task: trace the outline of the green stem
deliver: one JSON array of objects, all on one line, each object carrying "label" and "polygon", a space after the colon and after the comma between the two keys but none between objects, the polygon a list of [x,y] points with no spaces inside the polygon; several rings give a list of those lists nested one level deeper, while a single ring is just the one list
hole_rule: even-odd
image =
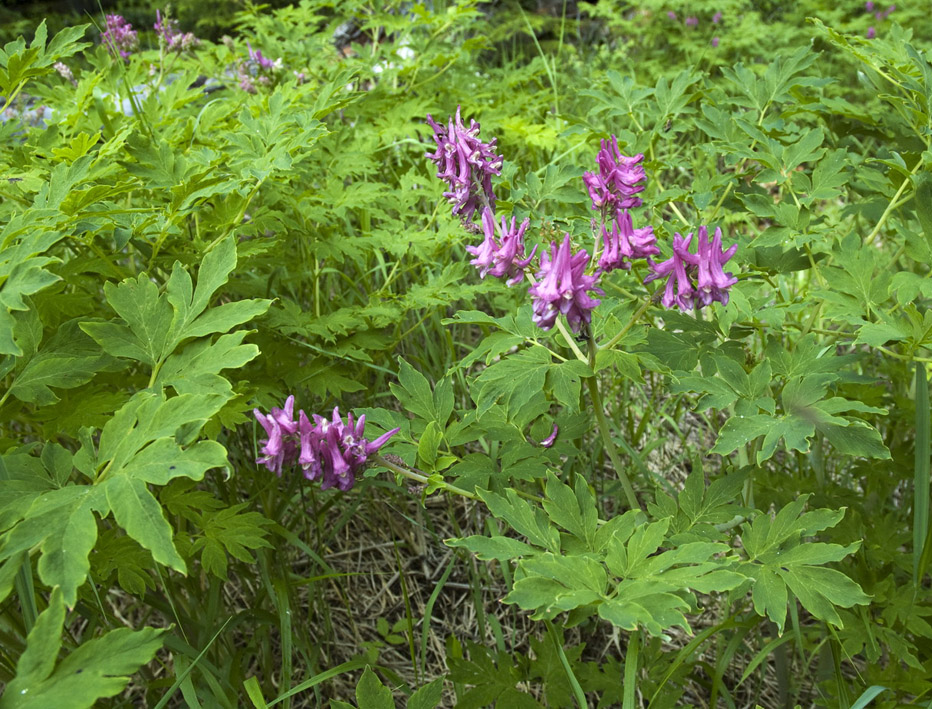
[{"label": "green stem", "polygon": [[635,709],[636,705],[637,674],[639,659],[640,632],[637,629],[629,635],[626,651],[624,666],[623,703],[623,709]]},{"label": "green stem", "polygon": [[630,509],[642,509],[629,478],[623,466],[611,437],[608,423],[603,412],[602,402],[595,377],[591,377],[586,380],[604,447],[618,476],[626,497]]},{"label": "green stem", "polygon": [[552,623],[549,619],[545,619],[545,624],[556,649],[562,665],[567,675],[577,704],[580,709],[587,709],[588,705],[583,691],[574,673],[566,655],[561,641]]},{"label": "green stem", "polygon": [[911,172],[904,180],[893,197],[872,231],[865,240],[865,245],[870,245],[876,238],[887,219],[894,209],[900,196],[911,182],[913,177],[923,165],[923,161],[919,160]]},{"label": "green stem", "polygon": [[383,457],[377,455],[371,459],[373,463],[384,467],[395,473],[419,483],[427,485],[433,485],[446,491],[454,493],[473,500],[480,500],[478,496],[463,489],[449,484],[441,480],[431,480],[426,476],[395,464],[387,460]]},{"label": "green stem", "polygon": [[648,298],[641,306],[631,317],[626,325],[604,345],[600,346],[600,349],[610,349],[619,342],[638,321],[641,317],[653,303],[652,299]]}]

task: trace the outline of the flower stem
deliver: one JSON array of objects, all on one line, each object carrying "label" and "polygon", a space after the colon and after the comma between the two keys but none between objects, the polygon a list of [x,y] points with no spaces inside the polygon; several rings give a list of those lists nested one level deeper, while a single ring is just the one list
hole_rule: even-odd
[{"label": "flower stem", "polygon": [[449,484],[441,480],[431,480],[426,476],[404,467],[398,465],[387,460],[384,457],[376,455],[371,460],[376,464],[384,467],[397,474],[422,484],[435,486],[446,491],[466,497],[475,500],[480,500],[478,496],[463,489]]},{"label": "flower stem", "polygon": [[[627,499],[628,504],[631,509],[642,509],[637,497],[610,435],[609,425],[604,414],[602,401],[595,377],[589,377],[587,381],[593,408],[596,417],[604,448],[618,476]],[[592,348],[594,360],[594,341],[590,339],[590,346]]]},{"label": "flower stem", "polygon": [[653,303],[652,299],[648,298],[631,317],[628,323],[605,344],[600,347],[600,349],[610,349],[620,341],[634,325],[638,322],[641,317]]}]

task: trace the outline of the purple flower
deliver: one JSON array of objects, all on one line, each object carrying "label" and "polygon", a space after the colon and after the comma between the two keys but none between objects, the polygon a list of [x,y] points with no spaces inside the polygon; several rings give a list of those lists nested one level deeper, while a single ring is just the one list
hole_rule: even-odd
[{"label": "purple flower", "polygon": [[138,34],[126,20],[120,15],[106,15],[106,30],[101,33],[101,42],[105,44],[112,55],[128,60],[131,53],[138,48]]},{"label": "purple flower", "polygon": [[558,425],[555,423],[553,426],[551,434],[545,439],[540,442],[538,446],[545,448],[550,448],[554,443],[556,439],[559,429]]},{"label": "purple flower", "polygon": [[500,175],[504,157],[496,154],[496,138],[485,144],[478,137],[481,124],[471,119],[468,130],[463,124],[458,106],[455,117],[449,119],[448,127],[445,128],[434,121],[431,115],[427,115],[427,123],[433,130],[437,148],[436,152],[426,156],[438,166],[437,176],[449,184],[451,189],[443,194],[453,204],[453,214],[460,216],[468,224],[481,203],[480,190],[488,207],[494,207],[495,201],[491,179],[493,175]]},{"label": "purple flower", "polygon": [[714,24],[719,24],[723,17],[723,13],[721,11],[717,11],[713,16],[712,19],[712,23]]},{"label": "purple flower", "polygon": [[631,215],[628,210],[621,210],[615,217],[608,230],[603,224],[602,231],[603,249],[599,262],[599,267],[604,273],[620,268],[627,270],[631,267],[630,260],[649,257],[660,253],[656,245],[656,240],[652,226],[634,229]]},{"label": "purple flower", "polygon": [[639,183],[645,179],[644,168],[639,164],[643,159],[643,154],[627,157],[620,154],[616,137],[612,134],[611,141],[603,140],[597,158],[599,172],[587,172],[582,176],[592,201],[592,208],[597,210],[605,208],[613,212],[618,210],[641,206],[642,202],[636,195],[644,189],[644,185]]},{"label": "purple flower", "polygon": [[591,322],[591,311],[601,302],[587,295],[588,290],[603,294],[602,290],[595,285],[599,278],[599,273],[589,276],[584,274],[590,259],[589,254],[584,250],[571,254],[569,234],[565,234],[562,244],[551,243],[550,252],[541,254],[537,283],[531,286],[528,291],[533,300],[533,321],[544,330],[552,329],[559,314],[563,313],[574,332],[579,332],[582,324]]},{"label": "purple flower", "polygon": [[698,26],[698,18],[694,17],[695,16],[691,16],[686,18],[685,22],[686,26],[693,27]]},{"label": "purple flower", "polygon": [[876,31],[874,27],[870,26],[867,30],[866,34],[866,38],[871,39],[875,38],[876,36]]},{"label": "purple flower", "polygon": [[179,30],[177,20],[170,17],[167,11],[164,16],[158,9],[156,15],[157,21],[153,27],[165,44],[167,50],[171,52],[184,52],[197,46],[201,43],[191,32],[183,33]]},{"label": "purple flower", "polygon": [[268,438],[262,441],[258,462],[280,476],[283,467],[297,462],[308,480],[321,482],[321,489],[336,487],[345,491],[354,485],[356,476],[365,466],[369,458],[400,429],[393,429],[371,442],[364,438],[365,415],[355,421],[351,412],[344,423],[338,408],[334,409],[330,421],[315,414],[310,419],[303,410],[298,412],[298,420],[294,421],[294,396],[289,396],[283,409],[273,408],[268,416],[254,409],[255,417],[265,430]]},{"label": "purple flower", "polygon": [[874,9],[875,5],[873,1],[869,0],[866,1],[868,2],[865,2],[865,10],[868,12],[872,12]]},{"label": "purple flower", "polygon": [[688,249],[689,243],[693,235],[691,234],[684,238],[677,233],[674,237],[672,258],[658,264],[650,262],[652,273],[647,276],[645,284],[662,277],[668,276],[664,294],[661,301],[664,307],[671,308],[675,305],[679,306],[681,310],[688,311],[693,307],[695,298],[695,290],[686,271],[687,264],[685,257],[689,255]]},{"label": "purple flower", "polygon": [[675,12],[671,10],[672,11],[667,11],[667,14],[668,18],[675,21],[677,18],[677,16]]},{"label": "purple flower", "polygon": [[479,268],[481,279],[490,274],[499,278],[508,276],[507,284],[512,287],[524,279],[524,270],[533,258],[536,251],[536,246],[529,257],[523,258],[525,251],[524,234],[531,221],[526,218],[516,230],[516,218],[512,217],[510,227],[507,225],[505,216],[501,220],[501,244],[496,238],[495,232],[496,228],[495,220],[491,209],[484,207],[482,214],[482,224],[485,237],[482,243],[477,247],[467,246],[465,250],[477,257],[469,262]]},{"label": "purple flower", "polygon": [[[714,300],[726,305],[729,299],[728,290],[738,279],[723,271],[723,266],[736,252],[737,244],[723,251],[721,229],[717,228],[711,242],[705,225],[698,228],[697,254],[690,253],[689,246],[694,234],[690,233],[685,238],[677,233],[674,237],[672,258],[658,264],[650,262],[652,273],[645,279],[645,283],[667,276],[668,280],[661,301],[664,307],[671,308],[676,305],[683,311],[710,305]],[[694,275],[696,279],[695,285],[692,280]]]},{"label": "purple flower", "polygon": [[253,50],[250,43],[247,41],[249,61],[254,62],[261,70],[270,71],[275,67],[275,61],[263,56],[260,50]]},{"label": "purple flower", "polygon": [[737,282],[737,278],[723,271],[723,265],[732,258],[737,249],[737,244],[734,244],[726,250],[722,250],[722,233],[720,228],[716,228],[713,239],[709,241],[708,230],[704,225],[698,228],[697,253],[690,261],[698,268],[697,281],[698,298],[700,306],[710,305],[714,300],[726,305],[729,299],[728,289]]},{"label": "purple flower", "polygon": [[719,36],[718,38],[717,36],[712,38],[711,42],[711,46],[714,47],[718,47],[719,45]]}]

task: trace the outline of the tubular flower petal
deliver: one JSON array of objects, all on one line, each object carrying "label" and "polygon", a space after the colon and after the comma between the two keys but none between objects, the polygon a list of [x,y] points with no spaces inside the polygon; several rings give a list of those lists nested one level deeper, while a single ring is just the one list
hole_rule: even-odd
[{"label": "tubular flower petal", "polygon": [[642,153],[632,157],[621,156],[616,138],[613,134],[610,141],[602,140],[600,149],[597,155],[598,172],[587,172],[582,176],[592,201],[592,208],[598,210],[606,208],[614,211],[642,206],[642,200],[635,195],[644,190],[644,184],[639,184],[645,180],[645,172],[640,164],[644,157]]},{"label": "tubular flower petal", "polygon": [[610,230],[602,227],[603,250],[599,262],[599,267],[604,273],[620,268],[629,270],[631,266],[630,261],[635,259],[646,258],[659,254],[652,225],[634,230],[631,216],[629,210],[621,210],[610,224]]},{"label": "tubular flower petal", "polygon": [[427,115],[427,123],[433,129],[437,151],[426,156],[438,166],[437,176],[449,184],[451,189],[443,194],[453,204],[453,214],[458,215],[468,224],[481,203],[479,195],[481,190],[488,204],[494,207],[495,201],[491,179],[493,175],[500,175],[504,157],[496,154],[496,138],[485,144],[478,137],[481,124],[471,119],[468,130],[463,124],[458,106],[455,117],[450,118],[446,128],[434,121],[431,115]]},{"label": "tubular flower petal", "polygon": [[685,312],[697,306],[702,307],[717,301],[725,305],[729,298],[728,289],[738,280],[729,273],[724,273],[723,266],[736,252],[737,244],[723,251],[721,241],[721,229],[716,229],[714,237],[710,243],[707,228],[703,226],[698,229],[697,253],[693,254],[688,250],[694,234],[690,233],[685,237],[675,233],[672,258],[660,263],[650,262],[651,274],[645,279],[645,283],[664,277],[668,277],[661,303],[669,309],[676,305]]},{"label": "tubular flower petal", "polygon": [[585,249],[571,255],[569,234],[565,234],[562,244],[551,243],[550,253],[545,252],[541,255],[537,283],[528,289],[533,301],[533,321],[544,330],[552,329],[559,314],[563,314],[574,332],[579,332],[582,324],[591,322],[591,311],[601,302],[588,295],[587,291],[604,292],[596,286],[600,273],[589,276],[584,274],[590,258]]},{"label": "tubular flower petal", "polygon": [[490,273],[497,278],[508,276],[507,285],[512,286],[524,279],[524,269],[528,266],[536,251],[536,246],[528,258],[522,258],[525,252],[524,235],[530,223],[527,218],[516,229],[516,218],[512,217],[510,227],[503,216],[501,220],[501,243],[497,240],[495,220],[492,212],[487,206],[482,213],[482,224],[485,238],[479,246],[467,246],[465,250],[477,257],[469,262],[479,269],[481,279]]},{"label": "tubular flower petal", "polygon": [[368,458],[376,452],[400,429],[396,428],[369,442],[364,437],[365,415],[355,419],[351,412],[344,421],[336,407],[328,420],[314,413],[310,418],[303,410],[298,412],[298,420],[294,421],[294,396],[289,396],[283,408],[273,408],[268,415],[254,409],[255,416],[268,437],[260,442],[260,457],[255,461],[280,476],[283,467],[298,462],[307,480],[320,481],[322,490],[335,486],[344,491],[353,487],[357,474],[363,470]]}]

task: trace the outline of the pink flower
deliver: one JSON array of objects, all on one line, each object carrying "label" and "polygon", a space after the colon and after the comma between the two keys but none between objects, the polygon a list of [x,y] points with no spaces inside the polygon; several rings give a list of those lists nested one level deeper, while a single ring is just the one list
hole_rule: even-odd
[{"label": "pink flower", "polygon": [[603,249],[599,262],[599,268],[605,273],[619,268],[629,270],[631,266],[630,260],[649,257],[661,253],[656,245],[656,240],[652,226],[634,229],[630,212],[625,209],[616,214],[615,218],[609,225],[609,230],[603,224],[602,231]]},{"label": "pink flower", "polygon": [[641,206],[642,202],[636,195],[644,189],[644,185],[640,184],[645,178],[644,169],[640,164],[643,159],[643,153],[630,157],[622,156],[618,147],[617,138],[612,134],[611,141],[603,140],[597,156],[599,171],[584,173],[583,179],[592,201],[592,208],[598,210],[605,208],[613,212],[618,210]]},{"label": "pink flower", "polygon": [[588,324],[591,319],[591,311],[601,302],[588,295],[587,291],[603,293],[596,285],[600,274],[584,275],[590,259],[589,254],[584,250],[571,254],[569,234],[565,234],[564,240],[559,246],[552,241],[549,255],[546,251],[541,255],[537,283],[530,287],[528,291],[533,300],[533,321],[544,330],[551,329],[560,313],[564,315],[574,332],[579,332],[583,323]]},{"label": "pink flower", "polygon": [[101,42],[105,44],[112,55],[128,60],[131,53],[138,48],[138,34],[126,20],[120,15],[106,15],[106,30],[101,33]]},{"label": "pink flower", "polygon": [[[724,273],[723,266],[736,252],[737,244],[723,251],[721,229],[717,227],[713,240],[709,240],[707,227],[702,226],[698,228],[697,254],[690,253],[689,246],[694,234],[690,233],[685,237],[675,233],[672,258],[660,263],[650,262],[651,274],[645,279],[645,283],[664,277],[668,278],[661,301],[664,307],[671,308],[675,305],[684,311],[709,305],[715,301],[727,304],[729,299],[728,289],[738,280],[729,273]],[[695,275],[695,285],[692,279]]]},{"label": "pink flower", "polygon": [[524,234],[531,221],[526,218],[516,230],[516,218],[512,217],[510,227],[507,225],[505,216],[501,220],[501,242],[497,241],[495,220],[491,209],[485,207],[482,213],[482,222],[485,239],[478,247],[467,246],[465,250],[477,257],[469,263],[479,268],[481,279],[490,274],[499,278],[508,276],[507,285],[512,286],[524,279],[524,270],[533,258],[536,251],[536,246],[529,257],[523,258],[525,253]]},{"label": "pink flower", "polygon": [[308,480],[321,482],[321,489],[336,487],[344,491],[353,487],[357,474],[364,469],[369,457],[378,451],[399,429],[394,429],[371,441],[364,439],[365,415],[355,421],[352,413],[348,414],[345,424],[336,407],[330,420],[314,414],[310,419],[303,410],[298,412],[298,420],[294,420],[294,396],[289,396],[283,408],[273,408],[268,416],[256,409],[253,414],[266,431],[267,439],[261,441],[260,457],[255,461],[281,477],[282,468],[297,462]]},{"label": "pink flower", "polygon": [[492,175],[500,175],[504,157],[496,154],[496,138],[485,144],[478,137],[481,124],[471,119],[468,130],[463,124],[458,106],[455,117],[450,118],[446,128],[435,122],[431,116],[427,115],[427,123],[433,130],[437,148],[436,152],[426,156],[438,166],[437,176],[449,183],[451,189],[443,194],[453,204],[453,214],[458,215],[467,223],[471,222],[473,215],[480,205],[480,191],[488,205],[494,208],[495,200],[491,181]]}]

